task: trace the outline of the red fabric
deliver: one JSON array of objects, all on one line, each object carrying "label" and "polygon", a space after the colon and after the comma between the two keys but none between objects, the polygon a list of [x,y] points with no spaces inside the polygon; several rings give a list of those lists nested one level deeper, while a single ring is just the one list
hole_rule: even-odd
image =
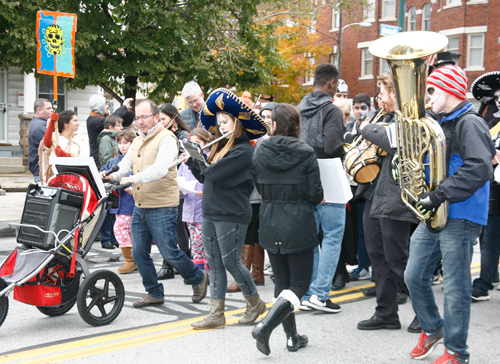
[{"label": "red fabric", "polygon": [[[75,276],[76,258],[76,251],[75,251],[72,256],[71,263],[70,271],[68,275],[69,277],[73,277]],[[78,229],[75,235],[75,242],[79,241],[78,240]]]},{"label": "red fabric", "polygon": [[17,252],[17,248],[8,258],[0,269],[0,277],[8,276],[12,274],[13,273],[16,260]]},{"label": "red fabric", "polygon": [[44,145],[48,148],[52,147],[52,133],[54,132],[54,128],[55,122],[59,120],[59,115],[56,113],[52,113],[49,121],[47,127],[47,129],[44,136]]},{"label": "red fabric", "polygon": [[72,174],[60,174],[51,178],[48,182],[48,186],[53,187],[59,187],[83,193],[84,197],[84,202],[82,211],[80,217],[85,214],[87,216],[93,213],[97,207],[98,201],[96,196],[94,192],[85,178],[81,176]]},{"label": "red fabric", "polygon": [[56,156],[61,157],[71,157],[71,154],[66,152],[59,146],[55,149],[55,152]]},{"label": "red fabric", "polygon": [[39,306],[56,306],[61,304],[62,299],[61,290],[61,286],[45,285],[38,284],[34,285],[26,284],[21,287],[14,287],[14,293],[13,298],[16,300],[27,304]]}]

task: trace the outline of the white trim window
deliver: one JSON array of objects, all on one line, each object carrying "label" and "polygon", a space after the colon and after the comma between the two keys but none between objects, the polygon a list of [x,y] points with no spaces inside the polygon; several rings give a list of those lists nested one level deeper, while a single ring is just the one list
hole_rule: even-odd
[{"label": "white trim window", "polygon": [[379,59],[379,67],[380,65],[379,73],[380,75],[383,74],[390,72],[390,68],[388,63],[387,60],[380,58]]},{"label": "white trim window", "polygon": [[460,54],[459,53],[459,36],[451,36],[453,37],[448,37],[448,44],[446,50],[452,53]]},{"label": "white trim window", "polygon": [[340,12],[334,8],[332,8],[332,19],[331,30],[338,30],[340,26]]},{"label": "white trim window", "polygon": [[407,30],[410,31],[416,31],[417,29],[416,25],[417,21],[416,12],[416,8],[414,7],[410,7],[408,11],[408,17]]},{"label": "white trim window", "polygon": [[382,0],[382,18],[385,19],[395,18],[396,16],[396,1],[394,0]]},{"label": "white trim window", "polygon": [[[314,76],[309,74],[306,72],[304,85],[313,85],[314,83]],[[313,70],[315,62],[314,56],[311,56],[309,53],[307,56],[307,61],[309,62],[311,71]]]},{"label": "white trim window", "polygon": [[432,8],[430,4],[427,4],[423,6],[422,13],[422,30],[425,31],[430,31],[431,29],[431,18]]},{"label": "white trim window", "polygon": [[361,51],[361,78],[364,78],[373,77],[373,55],[369,52],[368,48],[362,48]]},{"label": "white trim window", "polygon": [[484,42],[485,34],[468,34],[467,49],[467,70],[483,70],[484,68],[483,61],[484,63]]},{"label": "white trim window", "polygon": [[375,19],[375,13],[376,1],[374,0],[367,0],[366,3],[367,4],[364,8],[363,11],[363,20],[366,21],[370,20],[374,21]]},{"label": "white trim window", "polygon": [[[37,98],[44,98],[48,99],[52,102],[54,97],[53,76],[43,74],[39,74],[40,78],[38,80],[38,89]],[[66,109],[65,101],[66,101],[63,77],[58,77],[57,83],[58,93],[58,113]]]}]

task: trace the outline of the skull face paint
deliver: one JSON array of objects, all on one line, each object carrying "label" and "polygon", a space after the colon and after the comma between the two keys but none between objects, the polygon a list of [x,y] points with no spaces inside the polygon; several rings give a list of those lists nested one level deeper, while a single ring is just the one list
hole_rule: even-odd
[{"label": "skull face paint", "polygon": [[496,90],[498,91],[495,91],[494,96],[494,100],[497,107],[500,112],[500,90]]},{"label": "skull face paint", "polygon": [[62,28],[58,25],[52,24],[47,27],[45,33],[45,40],[47,43],[49,53],[56,56],[61,54],[64,45],[63,34]]},{"label": "skull face paint", "polygon": [[435,113],[439,113],[444,111],[445,110],[446,102],[446,93],[442,90],[436,87],[432,86],[428,86],[427,89],[427,98],[432,105],[432,111]]}]

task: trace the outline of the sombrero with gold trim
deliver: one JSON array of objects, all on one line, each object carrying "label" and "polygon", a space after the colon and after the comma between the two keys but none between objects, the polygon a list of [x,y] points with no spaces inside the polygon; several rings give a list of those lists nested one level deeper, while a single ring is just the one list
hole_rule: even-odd
[{"label": "sombrero with gold trim", "polygon": [[211,93],[206,102],[200,116],[201,121],[207,130],[214,135],[217,127],[216,116],[217,112],[224,112],[232,115],[238,119],[242,124],[247,134],[250,139],[255,139],[265,135],[268,131],[268,126],[264,121],[252,108],[245,104],[242,100],[229,90],[224,88],[218,88]]}]

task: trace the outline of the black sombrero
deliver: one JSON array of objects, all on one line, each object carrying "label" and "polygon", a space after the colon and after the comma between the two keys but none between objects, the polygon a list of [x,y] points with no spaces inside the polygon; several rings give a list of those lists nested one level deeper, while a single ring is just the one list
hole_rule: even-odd
[{"label": "black sombrero", "polygon": [[207,130],[214,135],[217,127],[216,116],[217,112],[224,112],[232,115],[238,119],[242,124],[247,134],[250,139],[255,139],[265,135],[268,131],[268,126],[260,116],[250,107],[243,102],[234,93],[227,89],[223,88],[220,88],[213,91],[208,98],[202,111],[200,117],[201,121]]},{"label": "black sombrero", "polygon": [[483,103],[487,103],[493,99],[495,91],[500,89],[500,71],[495,71],[484,74],[479,77],[472,83],[471,87],[471,91],[475,99],[476,99]]}]

